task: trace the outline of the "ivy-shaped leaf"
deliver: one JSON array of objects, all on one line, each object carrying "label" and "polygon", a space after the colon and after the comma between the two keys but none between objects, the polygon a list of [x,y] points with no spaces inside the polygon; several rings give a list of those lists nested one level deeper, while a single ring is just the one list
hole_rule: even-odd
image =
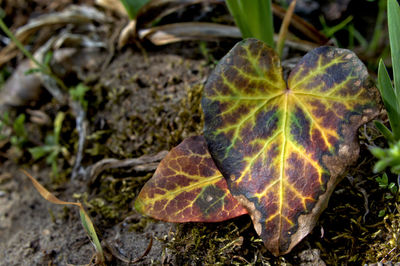
[{"label": "ivy-shaped leaf", "polygon": [[226,181],[216,167],[208,151],[204,137],[198,136],[186,139],[176,147],[171,150],[161,162],[152,178],[145,184],[135,202],[135,207],[138,211],[154,218],[170,222],[215,222],[227,220],[247,213],[246,209],[231,195],[227,187]]},{"label": "ivy-shaped leaf", "polygon": [[267,248],[275,255],[286,254],[305,236],[312,230],[320,214],[325,207],[334,188],[342,176],[347,166],[355,162],[359,152],[357,137],[357,130],[360,125],[370,120],[377,115],[378,109],[376,104],[377,90],[369,83],[367,70],[361,61],[349,50],[327,47],[321,47],[313,50],[304,56],[290,74],[287,83],[283,80],[280,62],[275,52],[260,41],[253,39],[247,39],[236,45],[221,61],[205,85],[202,105],[205,115],[205,138],[212,157],[227,181],[230,193],[245,206],[252,218],[255,229],[262,238]]}]

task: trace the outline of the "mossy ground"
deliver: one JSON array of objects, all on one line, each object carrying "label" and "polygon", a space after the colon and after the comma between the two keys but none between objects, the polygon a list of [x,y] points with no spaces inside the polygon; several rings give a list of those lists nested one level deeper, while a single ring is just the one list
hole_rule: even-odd
[{"label": "mossy ground", "polygon": [[[156,221],[137,214],[133,208],[133,201],[143,185],[151,176],[153,172],[118,169],[104,171],[93,185],[90,180],[70,179],[78,138],[73,115],[64,103],[58,103],[47,95],[42,102],[29,107],[47,114],[51,120],[61,111],[66,113],[61,135],[62,143],[70,152],[70,157],[57,159],[60,175],[51,179],[51,168],[43,161],[33,161],[28,152],[12,145],[8,142],[0,141],[0,255],[8,255],[1,265],[10,265],[28,261],[39,264],[50,263],[86,263],[92,250],[89,242],[80,225],[77,214],[72,209],[59,208],[44,202],[18,172],[19,167],[29,168],[37,177],[61,198],[81,200],[92,216],[101,236],[123,246],[128,257],[139,255],[144,251],[149,240],[146,233],[152,233],[156,239],[152,251],[140,264],[203,265],[298,265],[305,262],[316,263],[319,257],[329,265],[353,264],[357,265],[382,261],[400,262],[400,213],[398,205],[398,194],[389,199],[390,191],[379,188],[372,170],[375,160],[369,152],[366,145],[386,145],[371,123],[359,131],[361,151],[359,160],[348,172],[331,197],[329,205],[311,234],[304,239],[290,254],[277,258],[268,253],[253,228],[249,217],[245,216],[221,223],[193,223],[173,225]],[[87,167],[104,158],[115,158],[122,159],[154,154],[162,150],[169,150],[185,138],[202,132],[203,120],[200,104],[202,85],[208,76],[212,67],[202,56],[200,44],[190,42],[149,50],[146,55],[132,49],[118,52],[110,65],[94,80],[86,81],[91,90],[87,94],[89,131],[82,164]],[[28,143],[40,145],[53,130],[51,124],[37,125],[29,115],[25,127],[30,133]],[[219,58],[228,50],[232,43],[210,44],[218,51],[214,58]],[[300,254],[309,251],[320,250],[319,255],[310,262]],[[11,116],[26,112],[22,109],[12,111]],[[397,183],[397,177],[389,176],[391,182]],[[90,69],[88,74],[95,72],[99,69]],[[385,216],[378,215],[385,209]]]}]

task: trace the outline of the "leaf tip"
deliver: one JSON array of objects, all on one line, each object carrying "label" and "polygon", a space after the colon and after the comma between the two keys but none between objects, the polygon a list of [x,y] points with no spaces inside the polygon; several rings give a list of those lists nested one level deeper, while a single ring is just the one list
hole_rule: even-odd
[{"label": "leaf tip", "polygon": [[139,196],[138,196],[135,201],[134,203],[134,207],[136,211],[142,214],[144,214],[144,209],[143,207],[144,205],[142,201]]}]

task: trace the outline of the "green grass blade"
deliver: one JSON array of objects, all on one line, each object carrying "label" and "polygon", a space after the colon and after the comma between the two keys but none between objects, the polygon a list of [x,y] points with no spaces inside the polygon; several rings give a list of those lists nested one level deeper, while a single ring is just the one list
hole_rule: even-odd
[{"label": "green grass blade", "polygon": [[274,33],[271,0],[226,0],[227,5],[230,12],[234,18],[236,23],[240,30],[243,38],[247,38],[254,37],[263,41],[269,45],[269,46],[274,47],[273,36]]},{"label": "green grass blade", "polygon": [[136,18],[136,16],[140,9],[142,7],[150,1],[151,0],[120,0],[128,14],[129,18],[132,20]]},{"label": "green grass blade", "polygon": [[376,20],[372,38],[368,46],[368,52],[372,53],[376,52],[381,40],[384,29],[383,30],[385,19],[385,12],[387,4],[387,0],[379,0],[378,3],[378,14]]},{"label": "green grass blade", "polygon": [[85,211],[82,205],[80,207],[80,216],[82,224],[89,237],[91,241],[94,246],[98,256],[99,262],[100,263],[104,263],[105,259],[104,258],[102,247],[100,242],[98,238],[92,222],[90,218],[86,212]]},{"label": "green grass blade", "polygon": [[400,97],[400,39],[400,9],[399,5],[396,0],[388,0],[387,10],[388,14],[388,21],[389,35],[391,51],[391,55],[393,72],[395,92],[398,97]]},{"label": "green grass blade", "polygon": [[[257,25],[253,25],[257,35],[255,36],[260,36],[260,39],[267,43],[270,47],[274,47],[274,42],[273,37],[274,33],[273,22],[273,16],[272,9],[271,0],[258,0],[256,5],[253,4],[252,8],[257,16],[255,20],[251,20],[251,13],[247,13],[250,21],[254,21]],[[252,4],[257,1],[251,1],[246,0],[246,2],[251,2]]]},{"label": "green grass blade", "polygon": [[400,114],[399,110],[398,101],[392,86],[390,78],[385,66],[382,60],[380,60],[378,72],[378,87],[380,91],[385,107],[387,111],[393,133],[395,139],[400,139]]},{"label": "green grass blade", "polygon": [[384,124],[379,121],[374,121],[374,123],[376,127],[382,134],[387,140],[393,142],[395,140],[393,134]]},{"label": "green grass blade", "polygon": [[251,35],[249,29],[248,29],[242,14],[243,13],[240,6],[239,1],[240,0],[226,0],[226,7],[227,5],[229,11],[233,17],[234,21],[235,19],[236,27],[237,25],[240,30],[240,33],[242,33],[242,39],[247,38]]},{"label": "green grass blade", "polygon": [[247,38],[251,37],[251,33],[247,23],[246,24],[246,20],[244,12],[242,9],[241,1],[239,0],[226,0],[227,5],[228,9],[234,18],[235,22],[239,28],[242,35],[242,38]]}]

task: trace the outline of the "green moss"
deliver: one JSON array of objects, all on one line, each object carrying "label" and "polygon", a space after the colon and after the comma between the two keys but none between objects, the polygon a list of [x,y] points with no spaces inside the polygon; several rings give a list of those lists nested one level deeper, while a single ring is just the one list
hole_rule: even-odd
[{"label": "green moss", "polygon": [[220,223],[194,223],[178,224],[176,231],[164,239],[160,239],[165,245],[167,254],[173,257],[174,264],[181,265],[231,265],[242,265],[246,264],[250,265],[269,265],[269,261],[276,262],[283,262],[286,258],[275,258],[267,252],[261,240],[257,235],[252,226],[251,219],[247,216],[243,216],[232,220]]},{"label": "green moss", "polygon": [[[122,169],[110,171],[102,175],[94,197],[86,200],[89,210],[92,215],[101,216],[101,222],[105,225],[111,225],[119,222],[134,212],[133,205],[133,201],[140,190],[144,182],[151,177],[152,173],[145,174],[144,176],[136,176],[124,174]],[[109,174],[114,173],[116,174]]]},{"label": "green moss", "polygon": [[383,222],[376,224],[376,232],[372,234],[373,243],[372,241],[370,247],[366,254],[366,261],[396,262],[400,262],[400,206],[396,203],[396,209],[395,213],[388,214],[384,217]]}]

